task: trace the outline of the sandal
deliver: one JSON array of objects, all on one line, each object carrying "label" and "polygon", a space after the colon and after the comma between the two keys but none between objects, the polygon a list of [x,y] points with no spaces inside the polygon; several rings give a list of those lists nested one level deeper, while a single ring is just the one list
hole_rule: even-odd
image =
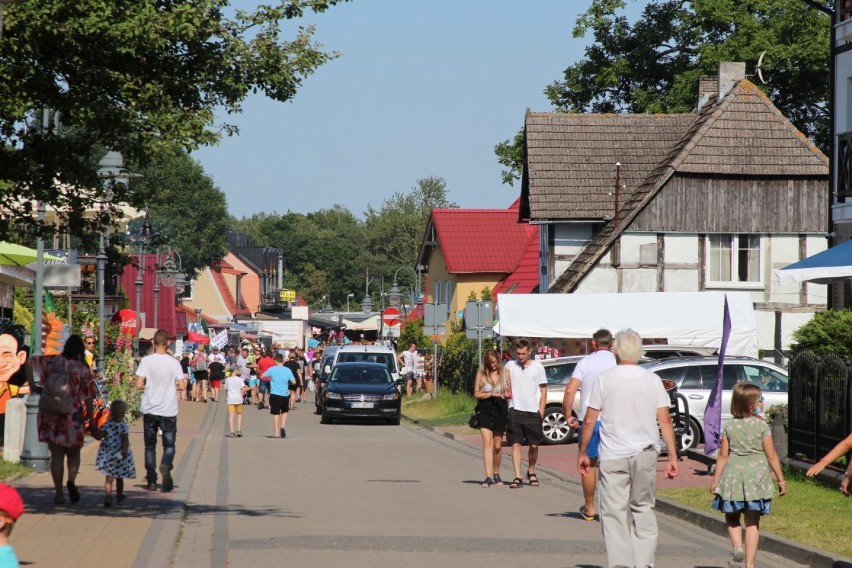
[{"label": "sandal", "polygon": [[65,501],[64,496],[55,496],[54,499],[54,504],[57,505],[64,505]]},{"label": "sandal", "polygon": [[123,494],[119,494],[116,499],[118,505],[122,505],[124,503],[125,499],[125,495]]},{"label": "sandal", "polygon": [[527,473],[527,479],[529,480],[529,484],[532,486],[539,486],[539,481],[536,474],[529,471]]},{"label": "sandal", "polygon": [[584,505],[580,507],[579,512],[580,515],[583,520],[588,522],[595,521],[596,519],[595,515],[587,515],[586,512],[585,505]]},{"label": "sandal", "polygon": [[510,485],[511,490],[512,489],[521,488],[523,485],[523,480],[520,478],[515,477],[517,478],[514,478]]},{"label": "sandal", "polygon": [[105,497],[103,505],[105,507],[111,507],[112,505],[112,501],[111,497]]},{"label": "sandal", "polygon": [[481,487],[486,488],[487,488],[494,484],[494,480],[490,477],[486,477],[484,481],[482,482]]},{"label": "sandal", "polygon": [[79,502],[81,497],[78,489],[74,483],[69,480],[66,484],[68,490],[70,501],[73,504]]},{"label": "sandal", "polygon": [[493,481],[495,485],[503,485],[503,481],[499,473],[495,473],[493,476]]}]

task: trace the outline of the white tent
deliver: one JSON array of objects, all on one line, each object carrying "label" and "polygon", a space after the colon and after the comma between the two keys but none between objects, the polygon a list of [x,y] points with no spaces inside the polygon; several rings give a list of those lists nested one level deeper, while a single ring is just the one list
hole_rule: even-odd
[{"label": "white tent", "polygon": [[494,331],[505,337],[572,338],[590,338],[599,328],[606,328],[615,333],[621,329],[632,328],[644,338],[666,339],[669,344],[717,347],[721,345],[724,299],[727,295],[732,327],[726,354],[756,357],[758,350],[758,333],[751,295],[746,292],[661,292],[657,293],[588,293],[566,294],[498,294],[498,323]]}]

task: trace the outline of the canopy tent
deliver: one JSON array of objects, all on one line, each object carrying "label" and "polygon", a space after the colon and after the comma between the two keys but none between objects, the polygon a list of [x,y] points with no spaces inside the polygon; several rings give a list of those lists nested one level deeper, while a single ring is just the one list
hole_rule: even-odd
[{"label": "canopy tent", "polygon": [[721,346],[724,298],[728,298],[732,326],[727,353],[733,355],[758,356],[758,333],[751,295],[746,292],[661,292],[657,293],[587,293],[565,294],[498,294],[498,322],[494,331],[504,337],[571,338],[590,338],[599,328],[606,328],[615,333],[621,329],[632,328],[644,338],[666,339],[669,344],[717,347]]},{"label": "canopy tent", "polygon": [[806,282],[812,282],[822,284],[827,284],[834,280],[841,280],[852,277],[852,239],[837,245],[785,267],[774,270],[778,284],[784,284]]}]

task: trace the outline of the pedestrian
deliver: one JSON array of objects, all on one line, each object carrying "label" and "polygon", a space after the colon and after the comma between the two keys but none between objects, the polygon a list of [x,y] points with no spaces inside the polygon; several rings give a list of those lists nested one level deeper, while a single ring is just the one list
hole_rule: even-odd
[{"label": "pedestrian", "polygon": [[[54,504],[65,504],[63,481],[66,460],[68,473],[66,485],[71,503],[78,503],[81,495],[75,483],[80,465],[80,452],[84,443],[85,429],[85,416],[93,416],[93,400],[96,390],[91,370],[85,360],[85,349],[83,338],[73,333],[65,342],[61,355],[31,357],[32,373],[41,380],[34,380],[35,389],[42,393],[37,419],[39,440],[48,444],[51,458],[50,467],[55,491]],[[48,407],[46,391],[68,393],[70,412],[57,413]],[[67,390],[63,388],[52,389],[50,384],[67,383]]]},{"label": "pedestrian", "polygon": [[262,355],[257,362],[259,379],[258,392],[259,398],[258,409],[263,409],[269,388],[269,379],[264,377],[264,373],[275,364],[271,350],[264,349]]},{"label": "pedestrian", "polygon": [[[290,391],[289,386],[297,381],[290,368],[284,365],[284,357],[277,353],[274,358],[275,364],[264,373],[270,378],[270,410],[273,420],[273,437],[286,438],[286,425],[290,403]],[[295,355],[290,356],[295,359]]]},{"label": "pedestrian", "polygon": [[674,432],[669,411],[669,398],[658,376],[637,365],[643,353],[642,340],[638,333],[629,329],[617,333],[613,348],[619,365],[600,374],[592,386],[584,419],[578,458],[578,472],[586,476],[590,468],[588,449],[596,421],[600,418],[598,489],[600,506],[599,514],[610,567],[654,567],[658,530],[654,511],[655,501],[656,471],[661,433],[668,452],[666,476],[671,479],[679,474]]},{"label": "pedestrian", "polygon": [[311,367],[306,357],[305,357],[303,348],[296,348],[296,361],[301,371],[299,377],[299,387],[297,390],[297,398],[299,403],[306,403],[307,399],[308,383],[311,377]]},{"label": "pedestrian", "polygon": [[406,381],[406,393],[409,398],[412,394],[412,389],[414,388],[416,361],[416,343],[410,343],[409,348],[401,353],[398,357],[402,370],[402,374]]},{"label": "pedestrian", "polygon": [[[600,329],[594,333],[591,342],[593,352],[578,362],[566,387],[563,399],[564,414],[569,417],[567,421],[571,428],[579,428],[581,436],[582,423],[588,406],[588,399],[594,383],[600,374],[616,366],[616,360],[611,350],[613,337],[608,329]],[[596,488],[600,424],[597,420],[587,450],[590,461],[587,474],[580,477],[584,498],[584,504],[579,511],[582,518],[587,521],[594,521],[596,517],[595,492]],[[571,415],[576,394],[580,390],[580,408],[576,418]]]},{"label": "pedestrian", "polygon": [[220,389],[225,378],[225,369],[224,356],[220,354],[218,348],[214,348],[208,366],[208,376],[210,383],[210,391],[213,402],[218,402]]},{"label": "pedestrian", "polygon": [[200,400],[206,404],[208,401],[208,381],[209,377],[208,368],[209,364],[207,358],[203,345],[198,344],[195,355],[192,361],[192,366],[195,376],[196,400]]},{"label": "pedestrian", "polygon": [[[711,507],[725,514],[726,524],[733,551],[729,568],[754,568],[758,548],[760,516],[770,514],[774,487],[770,474],[770,468],[778,481],[780,495],[786,495],[786,485],[778,456],[773,443],[769,426],[759,415],[763,413],[763,398],[761,389],[756,385],[748,383],[737,383],[733,388],[731,402],[732,418],[723,429],[720,448],[716,463],[716,469],[710,491],[716,495]],[[742,532],[741,517],[745,518],[745,540]]]},{"label": "pedestrian", "polygon": [[172,472],[175,453],[178,407],[175,385],[185,377],[179,363],[167,354],[169,343],[169,334],[160,328],[153,336],[154,353],[146,356],[142,359],[136,372],[137,378],[136,383],[137,389],[142,390],[141,411],[143,418],[143,431],[145,451],[146,491],[157,491],[156,447],[158,430],[162,432],[163,451],[159,471],[162,476],[162,489],[170,492],[173,488]]},{"label": "pedestrian", "polygon": [[0,483],[0,524],[0,558],[0,567],[18,568],[19,564],[18,558],[10,542],[10,536],[16,522],[24,514],[24,504],[20,495],[16,489],[8,485]]},{"label": "pedestrian", "polygon": [[124,501],[124,479],[135,479],[136,473],[134,458],[129,446],[129,428],[124,420],[127,409],[127,403],[122,400],[113,400],[110,406],[109,420],[99,429],[93,432],[93,436],[101,442],[96,459],[96,469],[106,476],[104,486],[105,497],[104,506],[109,508],[112,504],[112,489],[114,480],[116,487],[116,500],[120,506]]},{"label": "pedestrian", "polygon": [[294,377],[294,381],[288,384],[288,392],[289,396],[288,401],[289,409],[291,410],[295,409],[295,402],[297,389],[297,385],[301,382],[301,369],[298,364],[295,352],[291,352],[286,358],[282,357],[283,365],[289,369]]},{"label": "pedestrian", "polygon": [[483,364],[477,373],[474,396],[477,401],[476,409],[482,441],[483,457],[486,477],[481,486],[486,488],[492,485],[503,485],[500,473],[503,439],[508,420],[507,386],[503,368],[500,359],[494,351],[487,351],[483,357]]},{"label": "pedestrian", "polygon": [[97,367],[94,353],[95,345],[95,341],[93,336],[88,335],[84,338],[85,352],[85,360],[90,369],[94,375],[98,371]]},{"label": "pedestrian", "polygon": [[[234,373],[225,379],[226,398],[226,402],[228,406],[229,432],[228,437],[233,438],[238,437],[242,437],[241,429],[243,414],[243,402],[245,394],[249,389],[240,374]],[[236,420],[236,429],[235,426],[235,418]]]},{"label": "pedestrian", "polygon": [[531,358],[531,343],[526,339],[517,339],[514,346],[517,359],[508,362],[505,366],[508,386],[512,394],[512,406],[509,410],[509,419],[507,442],[512,448],[512,459],[515,479],[509,484],[512,489],[520,488],[524,485],[521,476],[521,447],[525,440],[528,445],[528,466],[526,477],[531,486],[539,486],[539,481],[535,471],[539,446],[543,440],[542,422],[546,401],[546,387],[547,383],[545,371],[542,365]]},{"label": "pedestrian", "polygon": [[[840,442],[824,457],[805,472],[808,477],[813,477],[817,475],[836,460],[852,451],[852,433]],[[845,474],[840,484],[840,490],[847,498],[850,494],[850,481],[852,481],[852,462],[849,462],[846,467]]]},{"label": "pedestrian", "polygon": [[[191,360],[193,354],[191,350],[185,350],[181,359],[180,364],[183,372],[186,378],[179,383],[179,390],[185,390],[185,399],[192,402],[194,400],[195,389],[194,376],[191,369]],[[180,389],[181,385],[184,389]]]}]

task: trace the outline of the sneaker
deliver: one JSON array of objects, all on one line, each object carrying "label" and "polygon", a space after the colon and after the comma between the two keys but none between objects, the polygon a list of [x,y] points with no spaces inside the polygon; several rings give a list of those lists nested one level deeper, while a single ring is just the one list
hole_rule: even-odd
[{"label": "sneaker", "polygon": [[286,432],[285,428],[280,428],[280,436],[281,438],[285,438],[286,436]]},{"label": "sneaker", "polygon": [[236,436],[237,435],[233,432],[231,432],[226,436],[229,438],[235,438]]},{"label": "sneaker", "polygon": [[145,490],[150,491],[157,491],[158,489],[157,483],[153,481],[148,481],[146,487],[145,485]]},{"label": "sneaker", "polygon": [[163,491],[167,492],[171,491],[174,487],[174,483],[171,474],[171,468],[165,464],[161,464],[159,468],[160,472],[162,476],[162,481]]},{"label": "sneaker", "polygon": [[236,437],[242,437],[242,435],[240,431],[237,431],[236,433]]}]

